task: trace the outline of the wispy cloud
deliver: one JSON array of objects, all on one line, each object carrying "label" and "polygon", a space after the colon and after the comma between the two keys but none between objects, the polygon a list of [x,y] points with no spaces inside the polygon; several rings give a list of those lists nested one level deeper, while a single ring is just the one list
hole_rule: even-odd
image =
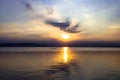
[{"label": "wispy cloud", "polygon": [[69,18],[67,19],[66,19],[62,22],[54,20],[47,20],[46,23],[47,24],[51,25],[55,27],[59,28],[59,29],[69,33],[77,33],[81,31],[77,30],[77,29],[79,26],[79,24],[77,24],[73,26],[71,26],[71,22]]},{"label": "wispy cloud", "polygon": [[[45,11],[46,9],[46,13],[43,12],[42,14],[42,12],[38,14],[37,15],[38,19],[41,19],[44,23],[48,25],[53,25],[51,26],[56,27],[61,30],[65,32],[72,33],[76,33],[80,32],[78,29],[78,27],[80,27],[79,23],[78,23],[73,26],[73,24],[71,27],[72,19],[64,17],[59,18],[61,17],[57,18],[56,16],[53,16],[57,14],[53,12],[57,12],[52,8],[44,8]],[[23,3],[25,4],[24,5],[26,8],[27,9],[34,12],[35,14],[36,12],[34,8],[33,8],[32,4],[31,4],[27,1]]]},{"label": "wispy cloud", "polygon": [[23,1],[23,3],[26,9],[29,10],[34,11],[34,10],[31,4],[27,1]]}]

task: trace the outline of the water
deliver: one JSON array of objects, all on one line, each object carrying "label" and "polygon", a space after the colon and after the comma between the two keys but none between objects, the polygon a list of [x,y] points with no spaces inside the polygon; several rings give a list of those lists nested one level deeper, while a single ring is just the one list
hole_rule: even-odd
[{"label": "water", "polygon": [[2,48],[1,46],[0,51],[0,80],[120,80],[120,48],[89,48],[69,47],[45,47],[47,48],[41,47],[11,47],[13,48],[8,47]]}]

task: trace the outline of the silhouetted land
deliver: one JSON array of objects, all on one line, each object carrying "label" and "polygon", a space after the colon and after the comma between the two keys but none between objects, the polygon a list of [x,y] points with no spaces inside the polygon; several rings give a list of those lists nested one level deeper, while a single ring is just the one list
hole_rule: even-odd
[{"label": "silhouetted land", "polygon": [[40,42],[36,43],[31,42],[27,43],[28,42],[20,43],[0,43],[0,47],[60,47],[64,46],[73,47],[120,47],[120,42],[109,42],[95,41],[88,41],[90,42],[86,41],[80,41],[82,42],[77,41],[76,42],[72,42],[66,43],[68,42],[64,43],[66,42],[63,43],[59,42],[42,42],[38,43]]}]

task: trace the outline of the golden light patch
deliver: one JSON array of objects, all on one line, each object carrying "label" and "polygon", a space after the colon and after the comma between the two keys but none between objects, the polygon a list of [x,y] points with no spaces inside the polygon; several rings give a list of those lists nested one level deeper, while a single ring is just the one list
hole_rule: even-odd
[{"label": "golden light patch", "polygon": [[69,39],[71,37],[67,34],[62,34],[62,38],[65,39]]},{"label": "golden light patch", "polygon": [[65,63],[68,61],[68,52],[66,51],[68,51],[67,47],[64,47],[64,54],[63,59]]}]

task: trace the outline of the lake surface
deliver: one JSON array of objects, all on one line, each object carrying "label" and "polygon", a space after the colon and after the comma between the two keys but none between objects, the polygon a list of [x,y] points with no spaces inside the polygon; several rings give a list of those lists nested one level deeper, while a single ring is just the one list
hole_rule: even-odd
[{"label": "lake surface", "polygon": [[120,80],[120,48],[99,48],[93,47],[95,48],[90,48],[68,47],[10,47],[1,47],[0,50],[0,80]]}]

